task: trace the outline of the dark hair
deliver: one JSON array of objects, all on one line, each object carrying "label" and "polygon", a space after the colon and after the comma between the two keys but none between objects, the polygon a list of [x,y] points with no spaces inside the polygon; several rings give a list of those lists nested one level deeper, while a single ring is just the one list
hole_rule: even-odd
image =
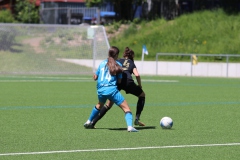
[{"label": "dark hair", "polygon": [[134,61],[133,57],[134,55],[134,51],[132,50],[128,47],[126,47],[124,52],[123,55],[124,58],[127,57],[133,61]]},{"label": "dark hair", "polygon": [[115,75],[119,73],[123,73],[121,72],[123,71],[121,66],[115,61],[115,58],[117,58],[119,53],[119,49],[117,47],[113,46],[109,49],[108,56],[108,60],[107,64],[109,71],[111,75]]}]

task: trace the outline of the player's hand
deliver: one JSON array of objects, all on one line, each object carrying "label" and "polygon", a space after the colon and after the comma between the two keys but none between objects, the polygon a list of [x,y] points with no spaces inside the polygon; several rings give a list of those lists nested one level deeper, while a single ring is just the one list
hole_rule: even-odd
[{"label": "player's hand", "polygon": [[96,81],[98,78],[99,77],[95,74],[93,75],[93,79]]}]

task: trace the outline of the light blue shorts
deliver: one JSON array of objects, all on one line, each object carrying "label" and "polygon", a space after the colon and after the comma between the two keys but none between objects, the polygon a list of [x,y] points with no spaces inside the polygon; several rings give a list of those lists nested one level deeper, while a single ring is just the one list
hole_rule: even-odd
[{"label": "light blue shorts", "polygon": [[119,105],[123,103],[124,99],[125,100],[121,93],[117,90],[115,90],[117,91],[110,95],[98,95],[99,102],[104,103],[105,103],[107,99],[108,99],[113,102],[117,105],[119,106]]}]

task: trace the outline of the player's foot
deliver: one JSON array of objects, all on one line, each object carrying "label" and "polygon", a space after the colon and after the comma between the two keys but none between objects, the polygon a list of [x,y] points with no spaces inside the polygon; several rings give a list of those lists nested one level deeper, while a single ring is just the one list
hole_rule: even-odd
[{"label": "player's foot", "polygon": [[85,130],[86,129],[95,129],[95,125],[94,127],[90,122],[90,124],[86,124],[86,126],[84,123]]},{"label": "player's foot", "polygon": [[84,127],[87,129],[95,129],[95,128],[89,120],[85,123],[84,122]]},{"label": "player's foot", "polygon": [[84,123],[84,127],[87,128],[88,126],[91,122],[92,121],[88,120]]},{"label": "player's foot", "polygon": [[145,124],[136,119],[135,118],[134,125],[141,126],[145,126]]},{"label": "player's foot", "polygon": [[138,130],[131,126],[129,126],[127,130],[129,132],[138,132]]}]

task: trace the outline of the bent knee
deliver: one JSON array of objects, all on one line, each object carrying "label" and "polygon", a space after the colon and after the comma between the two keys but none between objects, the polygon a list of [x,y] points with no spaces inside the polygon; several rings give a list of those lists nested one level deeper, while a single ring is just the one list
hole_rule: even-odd
[{"label": "bent knee", "polygon": [[145,97],[146,96],[144,92],[143,92],[138,96],[141,97]]}]

